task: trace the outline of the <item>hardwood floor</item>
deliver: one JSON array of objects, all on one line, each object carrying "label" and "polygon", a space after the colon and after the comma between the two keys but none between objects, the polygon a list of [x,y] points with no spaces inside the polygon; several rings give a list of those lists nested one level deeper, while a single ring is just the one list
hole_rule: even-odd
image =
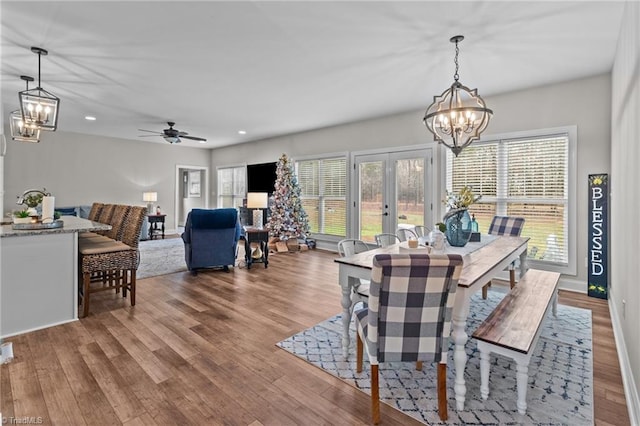
[{"label": "hardwood floor", "polygon": [[[236,268],[230,273],[219,271],[203,272],[194,277],[186,272],[138,280],[137,305],[133,309],[121,298],[107,291],[92,297],[90,316],[79,321],[6,339],[13,342],[15,359],[0,369],[0,408],[5,418],[41,417],[44,424],[71,425],[168,425],[206,424],[251,425],[370,424],[370,397],[332,376],[276,347],[275,343],[340,312],[340,294],[337,278],[336,254],[315,250],[308,252],[271,255],[268,269],[256,264],[251,270]],[[595,423],[599,425],[625,425],[629,423],[607,303],[576,294],[561,292],[560,303],[591,309],[593,313]],[[382,403],[382,423],[386,425],[409,425],[417,422]],[[450,410],[453,405],[453,395],[448,395]]]}]

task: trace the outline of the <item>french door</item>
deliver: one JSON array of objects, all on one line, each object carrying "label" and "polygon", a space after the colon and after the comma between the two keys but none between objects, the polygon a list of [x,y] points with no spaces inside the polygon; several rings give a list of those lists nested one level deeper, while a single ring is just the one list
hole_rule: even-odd
[{"label": "french door", "polygon": [[431,159],[432,155],[431,149],[415,150],[373,154],[355,154],[354,159],[354,166],[352,180],[355,183],[351,194],[355,194],[353,205],[353,228],[357,238],[367,242],[374,242],[376,233],[395,233],[398,227],[412,227],[416,225],[431,224],[432,202],[429,185],[432,177]]}]

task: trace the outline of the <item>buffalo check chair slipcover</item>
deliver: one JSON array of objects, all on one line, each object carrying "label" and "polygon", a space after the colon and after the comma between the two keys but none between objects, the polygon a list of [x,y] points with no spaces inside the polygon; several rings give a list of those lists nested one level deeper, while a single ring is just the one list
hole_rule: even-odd
[{"label": "buffalo check chair slipcover", "polygon": [[494,216],[488,232],[491,235],[495,235],[520,236],[521,233],[524,226],[525,219],[520,217],[502,216]]},{"label": "buffalo check chair slipcover", "polygon": [[[504,216],[494,216],[488,232],[490,235],[511,236],[520,236],[526,219],[520,217]],[[510,288],[515,287],[515,264],[513,263],[509,266],[510,280]],[[490,281],[482,289],[482,298],[487,299],[487,290],[491,283]]]},{"label": "buffalo check chair slipcover", "polygon": [[395,361],[438,363],[438,395],[439,413],[442,420],[447,420],[446,379],[446,365],[452,313],[458,281],[462,268],[462,257],[457,255],[396,254],[378,254],[373,259],[368,307],[355,312],[358,333],[357,346],[357,372],[362,371],[362,344],[366,342],[367,355],[371,365],[371,390],[373,423],[378,424],[380,415],[379,405],[378,363]]}]

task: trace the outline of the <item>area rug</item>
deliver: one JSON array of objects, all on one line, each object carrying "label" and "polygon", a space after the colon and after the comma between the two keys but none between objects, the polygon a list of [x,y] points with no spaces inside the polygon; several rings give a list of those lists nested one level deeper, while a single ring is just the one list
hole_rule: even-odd
[{"label": "area rug", "polygon": [[[543,324],[543,330],[530,363],[527,396],[527,414],[519,415],[516,405],[516,369],[514,360],[491,354],[490,396],[486,402],[480,396],[480,379],[479,356],[474,339],[470,339],[466,347],[468,359],[465,375],[467,390],[464,411],[458,412],[455,408],[453,345],[449,349],[447,387],[449,421],[442,423],[437,412],[436,366],[425,364],[423,371],[415,371],[415,363],[384,363],[380,365],[380,393],[381,401],[426,424],[454,424],[470,425],[501,424],[548,425],[593,425],[593,389],[591,311],[559,305],[557,319],[550,312]],[[363,391],[370,395],[369,364],[365,357],[363,373],[355,373],[355,328],[352,320],[350,354],[347,360],[343,360],[341,348],[342,317],[338,315],[276,344],[281,348],[301,358]],[[467,335],[471,334],[504,296],[503,292],[491,290],[487,300],[482,300],[479,293],[471,299],[471,310],[467,326]]]},{"label": "area rug", "polygon": [[140,264],[137,271],[137,279],[141,279],[161,275],[173,273],[187,270],[184,248],[184,241],[180,238],[170,238],[168,239],[161,239],[141,241],[139,245],[140,257]]},{"label": "area rug", "polygon": [[[170,239],[151,240],[141,241],[139,245],[140,257],[140,264],[138,268],[136,277],[139,279],[185,271],[188,269],[185,260],[184,241],[180,238],[168,238]],[[243,244],[239,243],[236,259],[237,266],[244,266],[244,248]]]}]

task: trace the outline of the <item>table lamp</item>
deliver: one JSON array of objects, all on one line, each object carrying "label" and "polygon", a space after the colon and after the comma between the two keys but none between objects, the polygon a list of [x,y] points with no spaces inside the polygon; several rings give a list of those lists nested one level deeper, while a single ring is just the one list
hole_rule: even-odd
[{"label": "table lamp", "polygon": [[247,208],[254,209],[253,214],[253,226],[257,228],[263,228],[263,213],[262,209],[268,208],[268,193],[264,192],[249,192],[247,195]]},{"label": "table lamp", "polygon": [[157,202],[157,192],[143,192],[143,201],[147,202],[147,214],[152,215],[150,214],[154,214],[153,207],[153,202]]}]

